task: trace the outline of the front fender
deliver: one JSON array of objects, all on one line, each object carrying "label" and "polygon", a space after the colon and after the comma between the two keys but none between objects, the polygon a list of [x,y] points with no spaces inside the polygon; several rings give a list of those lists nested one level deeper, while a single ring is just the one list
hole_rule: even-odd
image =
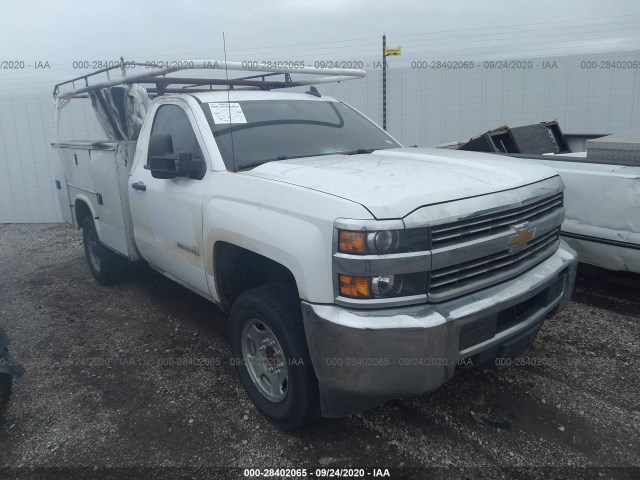
[{"label": "front fender", "polygon": [[333,223],[337,217],[367,219],[373,218],[370,213],[359,204],[334,196],[285,183],[254,177],[240,173],[223,172],[212,175],[211,194],[205,201],[203,207],[204,250],[207,275],[212,295],[216,302],[220,300],[215,284],[213,251],[216,242],[223,241],[262,255],[286,267],[294,275],[301,299],[321,303],[332,303],[334,298],[332,274]]}]

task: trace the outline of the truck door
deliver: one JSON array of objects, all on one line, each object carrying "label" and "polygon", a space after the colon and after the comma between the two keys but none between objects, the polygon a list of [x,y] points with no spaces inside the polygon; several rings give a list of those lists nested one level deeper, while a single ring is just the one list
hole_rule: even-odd
[{"label": "truck door", "polygon": [[[186,102],[178,99],[173,99],[158,108],[155,113],[150,134],[168,134],[171,138],[167,148],[169,153],[189,152],[193,160],[202,159],[203,165],[202,174],[166,179],[154,178],[148,167],[148,159],[136,159],[129,181],[129,196],[136,244],[142,256],[150,265],[180,282],[209,296],[205,272],[202,231],[202,207],[205,182],[210,169],[201,147],[204,143],[194,116]],[[146,148],[140,152],[147,157]]]}]

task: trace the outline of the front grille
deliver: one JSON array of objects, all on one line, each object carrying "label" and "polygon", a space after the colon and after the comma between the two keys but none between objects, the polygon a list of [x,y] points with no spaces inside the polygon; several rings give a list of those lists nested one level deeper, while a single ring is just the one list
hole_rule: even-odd
[{"label": "front grille", "polygon": [[559,193],[552,196],[541,199],[528,204],[494,213],[484,214],[455,222],[432,227],[431,232],[431,248],[434,249],[479,238],[507,230],[513,226],[526,221],[533,221],[563,206],[563,194]]},{"label": "front grille", "polygon": [[559,236],[560,228],[557,228],[529,242],[523,250],[512,253],[508,250],[463,263],[431,271],[429,287],[429,294],[433,300],[445,296],[449,297],[486,286],[507,279],[520,273],[543,261],[557,250],[559,243]]}]

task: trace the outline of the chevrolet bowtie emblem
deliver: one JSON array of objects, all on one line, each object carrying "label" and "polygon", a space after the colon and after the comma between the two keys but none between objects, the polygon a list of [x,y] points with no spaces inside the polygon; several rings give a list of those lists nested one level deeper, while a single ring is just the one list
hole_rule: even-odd
[{"label": "chevrolet bowtie emblem", "polygon": [[531,228],[530,229],[527,223],[526,225],[522,225],[514,226],[517,233],[509,238],[508,242],[508,246],[511,252],[515,252],[525,248],[528,242],[534,238],[536,229],[535,227]]}]

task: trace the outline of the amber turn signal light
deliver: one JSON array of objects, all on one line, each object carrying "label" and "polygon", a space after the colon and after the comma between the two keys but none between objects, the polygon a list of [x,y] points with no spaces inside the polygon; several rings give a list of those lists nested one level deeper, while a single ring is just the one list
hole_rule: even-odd
[{"label": "amber turn signal light", "polygon": [[339,275],[339,287],[340,295],[355,298],[370,298],[371,294],[370,281],[370,277],[362,276]]},{"label": "amber turn signal light", "polygon": [[344,231],[345,230],[339,232],[339,251],[343,253],[349,253],[364,254],[365,252],[366,233],[362,232]]}]

